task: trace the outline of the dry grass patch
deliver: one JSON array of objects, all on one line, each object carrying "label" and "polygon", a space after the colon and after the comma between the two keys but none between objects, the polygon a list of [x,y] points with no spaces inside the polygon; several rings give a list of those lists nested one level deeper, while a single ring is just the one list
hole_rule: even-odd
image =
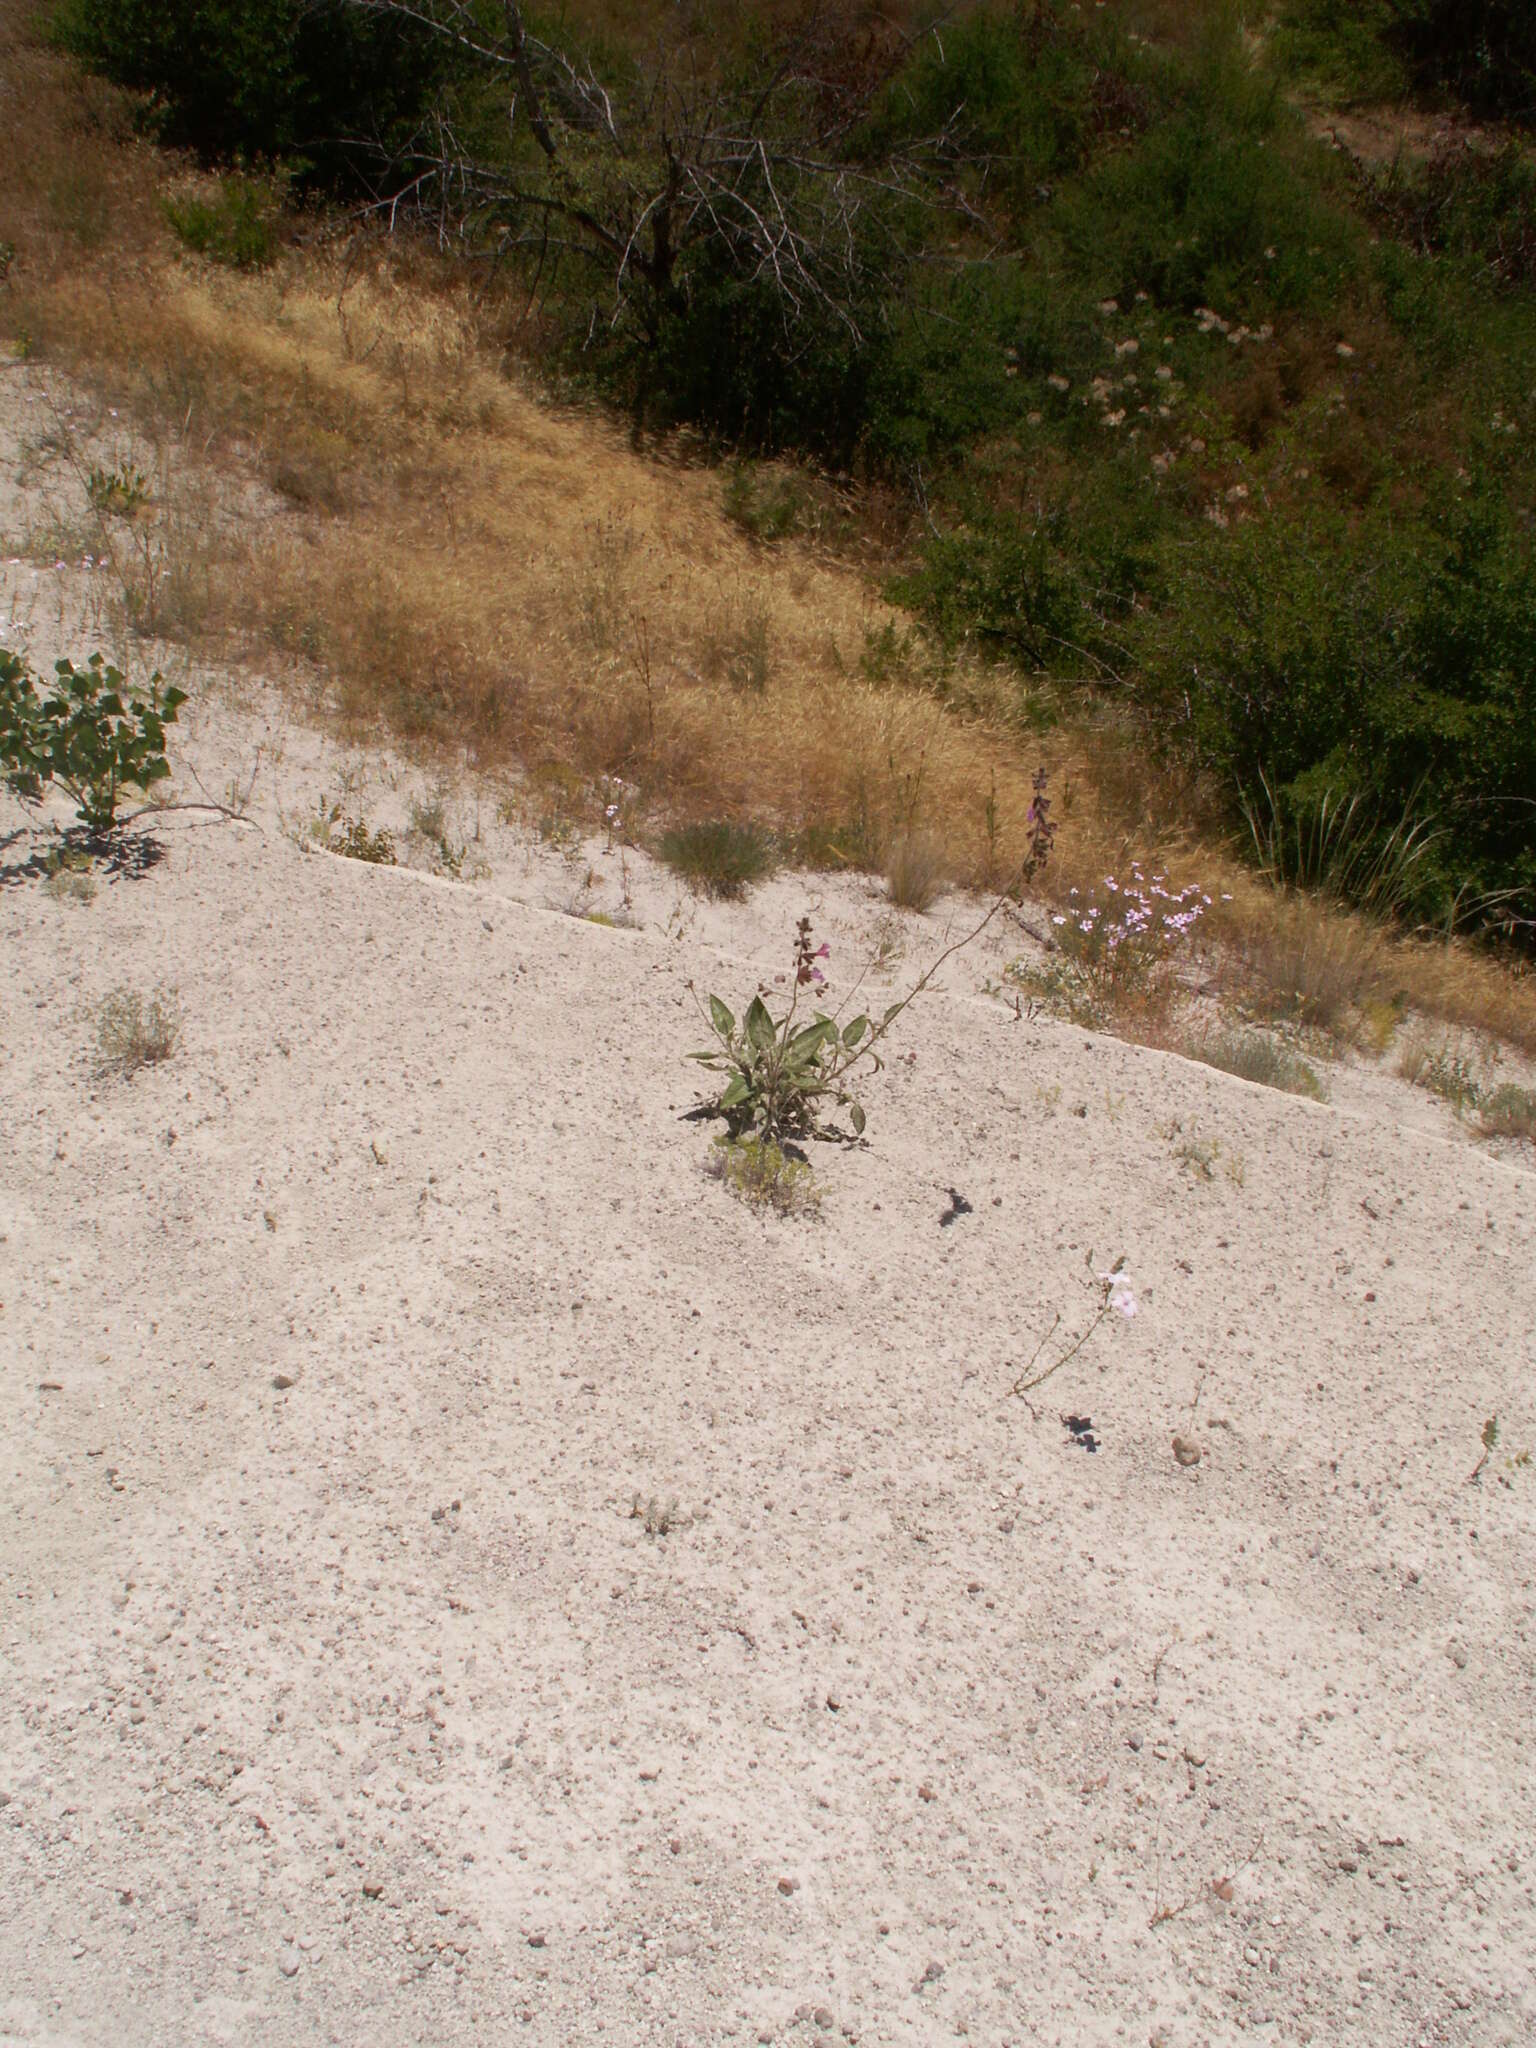
[{"label": "dry grass patch", "polygon": [[925,913],[944,891],[948,881],[943,844],[933,833],[921,828],[899,831],[889,845],[884,862],[888,899],[897,907]]},{"label": "dry grass patch", "polygon": [[180,1009],[174,990],[158,990],[148,998],[133,990],[120,988],[103,1001],[98,1015],[97,1072],[129,1079],[144,1067],[162,1063],[172,1057],[181,1037]]}]

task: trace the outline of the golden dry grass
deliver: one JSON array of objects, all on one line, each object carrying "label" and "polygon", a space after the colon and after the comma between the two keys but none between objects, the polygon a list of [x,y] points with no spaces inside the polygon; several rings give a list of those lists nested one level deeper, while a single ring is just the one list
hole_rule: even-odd
[{"label": "golden dry grass", "polygon": [[[1423,1010],[1536,1048],[1536,992],[1470,948],[1410,946],[1316,902],[1281,902],[1221,845],[1197,836],[1190,790],[1150,772],[1128,736],[1092,709],[1040,740],[1024,735],[1018,678],[973,661],[945,676],[863,669],[870,637],[900,622],[856,565],[801,546],[763,551],[725,517],[720,473],[698,462],[642,457],[603,416],[553,404],[507,362],[465,284],[423,251],[355,236],[292,246],[265,276],[238,276],[180,256],[161,215],[160,194],[191,174],[134,139],[119,102],[19,35],[0,203],[17,255],[0,304],[5,329],[123,405],[178,458],[128,574],[140,624],[290,670],[352,724],[385,723],[418,750],[583,783],[623,775],[651,818],[749,818],[877,866],[918,834],[943,872],[960,885],[995,887],[1023,854],[1033,771],[1044,758],[1063,830],[1048,885],[1055,895],[1137,855],[1228,900],[1210,922],[1250,985],[1342,1019],[1368,998],[1401,992]],[[0,0],[0,30],[25,20],[23,0]],[[270,490],[259,515],[238,487],[254,477]]]}]

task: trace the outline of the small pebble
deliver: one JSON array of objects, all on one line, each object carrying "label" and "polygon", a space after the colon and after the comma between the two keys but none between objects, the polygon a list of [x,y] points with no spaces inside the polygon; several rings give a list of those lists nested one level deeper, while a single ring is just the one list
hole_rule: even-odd
[{"label": "small pebble", "polygon": [[1200,1462],[1202,1455],[1201,1447],[1190,1439],[1180,1436],[1174,1436],[1172,1443],[1173,1454],[1180,1465],[1186,1467],[1193,1467]]},{"label": "small pebble", "polygon": [[283,1977],[292,1978],[297,1974],[300,1966],[299,1951],[291,1945],[284,1945],[278,1955],[278,1967]]}]

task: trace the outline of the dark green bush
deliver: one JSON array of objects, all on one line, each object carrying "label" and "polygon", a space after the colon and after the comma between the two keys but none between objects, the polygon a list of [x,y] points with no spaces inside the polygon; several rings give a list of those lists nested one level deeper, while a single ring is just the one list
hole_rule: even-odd
[{"label": "dark green bush", "polygon": [[1413,823],[1437,827],[1437,837],[1407,877],[1407,910],[1440,922],[1458,916],[1496,923],[1506,910],[1530,917],[1536,902],[1536,571],[1529,535],[1497,492],[1471,492],[1412,528],[1374,519],[1356,531],[1319,520],[1307,528],[1253,523],[1212,543],[1204,569],[1189,576],[1158,630],[1145,675],[1166,744],[1188,750],[1247,790],[1268,783],[1282,830],[1304,829],[1325,803],[1358,798],[1368,805],[1383,844]]},{"label": "dark green bush", "polygon": [[391,148],[409,130],[441,73],[438,41],[405,22],[357,14],[332,0],[59,0],[53,24],[58,41],[90,68],[148,97],[152,127],[164,141],[192,148],[209,161],[282,157],[323,182],[351,179],[366,160],[353,145],[357,138]]},{"label": "dark green bush", "polygon": [[1398,98],[1412,88],[1455,97],[1474,113],[1529,122],[1536,118],[1536,13],[1527,0],[1289,0],[1282,12],[1276,41],[1279,55],[1319,78],[1330,89],[1361,100]]},{"label": "dark green bush", "polygon": [[1255,322],[1276,314],[1316,312],[1336,303],[1358,264],[1358,231],[1282,147],[1280,138],[1260,126],[1233,128],[1226,108],[1203,100],[1149,132],[1136,149],[1108,159],[1062,200],[1062,225],[1075,266],[1107,295],[1124,301],[1143,289],[1161,306],[1190,312],[1203,305]]},{"label": "dark green bush", "polygon": [[1386,0],[1385,37],[1421,82],[1450,91],[1475,112],[1530,121],[1536,118],[1536,11],[1527,0]]},{"label": "dark green bush", "polygon": [[274,204],[268,189],[248,178],[237,175],[223,179],[217,199],[164,200],[164,212],[177,238],[190,250],[235,269],[255,270],[267,267],[276,259],[278,240]]}]

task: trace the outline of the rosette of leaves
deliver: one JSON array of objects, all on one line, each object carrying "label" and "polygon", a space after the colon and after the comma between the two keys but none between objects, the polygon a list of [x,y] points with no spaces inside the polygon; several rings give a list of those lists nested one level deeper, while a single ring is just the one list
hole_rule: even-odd
[{"label": "rosette of leaves", "polygon": [[[799,1021],[794,1003],[776,1020],[759,993],[739,1021],[719,996],[710,995],[706,1014],[717,1044],[688,1056],[708,1069],[729,1076],[713,1107],[728,1120],[733,1136],[753,1132],[771,1141],[810,1133],[823,1103],[847,1109],[854,1135],[863,1134],[866,1113],[845,1084],[852,1067],[867,1060],[873,1072],[883,1065],[873,1047],[881,1027],[874,1027],[865,1013],[840,1026],[834,1018],[817,1012],[809,1022]],[[883,1022],[889,1022],[903,1005],[894,1005]]]},{"label": "rosette of leaves", "polygon": [[48,783],[57,784],[72,800],[90,837],[104,840],[116,829],[118,804],[125,789],[147,790],[170,773],[165,754],[165,733],[187,695],[155,674],[144,694],[129,693],[123,674],[96,652],[82,668],[65,659],[56,663],[52,685],[32,673],[20,656],[0,648],[0,767],[10,788],[27,802],[39,802]]}]

